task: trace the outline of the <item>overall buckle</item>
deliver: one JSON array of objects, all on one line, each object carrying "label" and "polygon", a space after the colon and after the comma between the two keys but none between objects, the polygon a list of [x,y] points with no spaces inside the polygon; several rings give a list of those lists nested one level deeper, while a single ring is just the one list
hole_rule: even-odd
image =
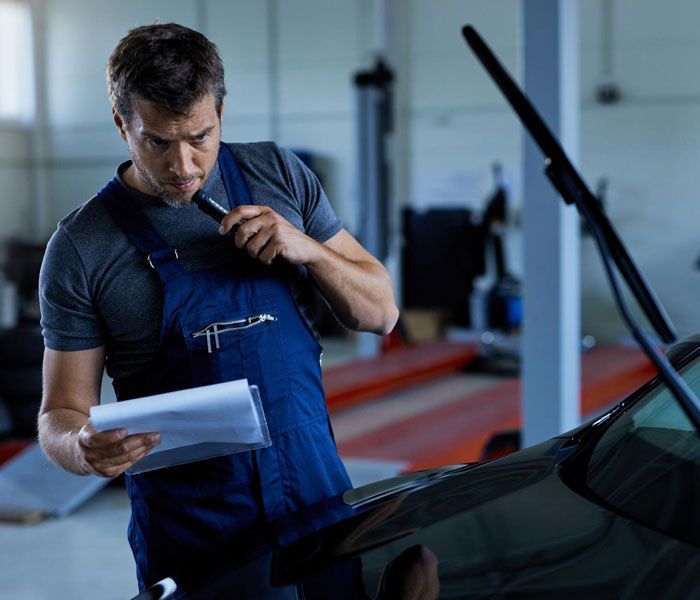
[{"label": "overall buckle", "polygon": [[[147,263],[149,264],[151,268],[155,269],[156,268],[152,261],[151,254],[148,254],[146,258]],[[179,255],[177,249],[173,249],[175,259],[179,259]]]}]

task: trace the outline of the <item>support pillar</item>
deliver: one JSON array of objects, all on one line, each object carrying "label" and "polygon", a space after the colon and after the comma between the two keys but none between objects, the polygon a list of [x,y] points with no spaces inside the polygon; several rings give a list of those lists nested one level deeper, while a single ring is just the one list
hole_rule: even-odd
[{"label": "support pillar", "polygon": [[[580,420],[580,241],[578,216],[573,206],[567,206],[554,190],[543,172],[544,164],[541,152],[526,133],[523,155],[524,215],[524,311],[522,377],[523,446],[530,446],[579,425]],[[579,98],[578,0],[521,0],[524,82],[525,91],[575,164],[578,158]]]}]

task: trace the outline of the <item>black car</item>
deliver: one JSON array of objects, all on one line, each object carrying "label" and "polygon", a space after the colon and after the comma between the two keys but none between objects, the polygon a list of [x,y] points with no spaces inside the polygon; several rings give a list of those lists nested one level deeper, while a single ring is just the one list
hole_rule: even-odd
[{"label": "black car", "polygon": [[[266,544],[199,582],[194,592],[175,592],[173,597],[202,598],[684,598],[700,597],[700,516],[696,514],[700,499],[700,441],[696,430],[664,383],[655,378],[601,417],[577,429],[501,459],[420,472],[365,486],[311,507],[275,525],[274,543]],[[700,335],[676,345],[668,356],[696,394],[700,392]],[[150,597],[162,597],[162,587],[155,586]]]}]

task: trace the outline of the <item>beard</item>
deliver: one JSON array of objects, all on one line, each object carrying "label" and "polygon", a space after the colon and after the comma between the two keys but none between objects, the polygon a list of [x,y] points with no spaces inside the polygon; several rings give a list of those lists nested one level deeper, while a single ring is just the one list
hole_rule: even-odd
[{"label": "beard", "polygon": [[[138,159],[135,152],[130,152],[132,163],[139,176],[146,184],[153,194],[158,197],[169,206],[175,208],[179,208],[189,205],[194,192],[186,191],[180,192],[176,190],[170,191],[166,189],[162,182],[145,169]],[[203,182],[205,178],[203,173],[184,179],[176,179],[167,181],[166,183],[176,183],[174,184],[186,183],[195,179],[199,179]],[[202,185],[194,187],[195,191]]]}]

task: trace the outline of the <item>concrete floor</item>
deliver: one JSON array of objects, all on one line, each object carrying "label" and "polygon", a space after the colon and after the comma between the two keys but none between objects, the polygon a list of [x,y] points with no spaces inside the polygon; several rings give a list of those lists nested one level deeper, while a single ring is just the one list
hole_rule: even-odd
[{"label": "concrete floor", "polygon": [[[125,536],[130,513],[125,489],[113,484],[103,489],[69,516],[45,521],[32,525],[0,524],[0,546],[3,550],[0,566],[0,599],[42,600],[72,598],[128,599],[137,593],[134,562]],[[449,377],[449,382],[439,381],[387,396],[364,407],[358,406],[331,416],[338,441],[354,436],[360,426],[371,429],[390,423],[392,415],[397,418],[439,406],[449,399],[461,385],[463,390],[484,385],[481,377],[464,376]],[[355,487],[394,476],[406,468],[407,463],[342,457]]]},{"label": "concrete floor", "polygon": [[67,598],[98,598],[120,600],[130,598],[137,593],[134,563],[126,537],[126,529],[129,517],[129,508],[125,490],[117,487],[107,487],[67,518],[49,520],[33,525],[0,524],[0,546],[3,550],[3,558],[0,562],[0,598],[23,600],[51,600]]},{"label": "concrete floor", "polygon": [[[48,520],[32,525],[0,524],[0,547],[2,551],[0,562],[0,598],[10,600],[43,600],[97,598],[101,600],[125,600],[138,593],[133,558],[127,542],[126,531],[130,512],[126,491],[119,486],[111,485],[101,491],[68,517]],[[399,463],[360,461],[349,460],[346,464],[355,487],[392,476],[399,472],[403,465]]]}]

